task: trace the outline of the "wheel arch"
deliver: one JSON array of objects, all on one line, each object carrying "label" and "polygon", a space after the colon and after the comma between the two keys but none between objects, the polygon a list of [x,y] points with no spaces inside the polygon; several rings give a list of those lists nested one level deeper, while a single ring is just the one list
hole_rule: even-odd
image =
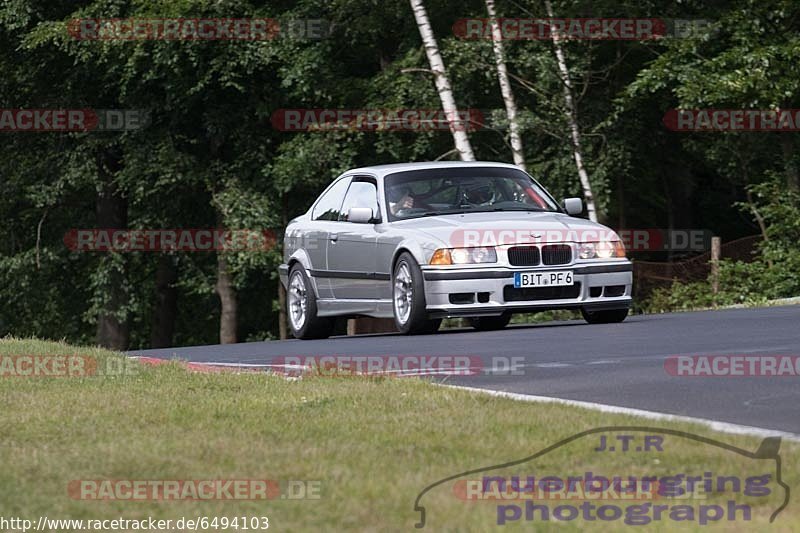
[{"label": "wheel arch", "polygon": [[391,263],[391,273],[393,276],[394,269],[401,254],[405,252],[410,254],[415,260],[419,266],[427,264],[424,248],[414,241],[406,240],[397,245],[394,252]]},{"label": "wheel arch", "polygon": [[[305,252],[301,249],[295,252],[287,261],[288,272],[286,273],[290,274],[293,267],[298,264],[304,269],[312,289],[316,298],[319,299],[319,292],[316,285],[316,279],[312,274],[312,269],[310,265],[310,260]],[[287,290],[290,281],[287,277]]]}]

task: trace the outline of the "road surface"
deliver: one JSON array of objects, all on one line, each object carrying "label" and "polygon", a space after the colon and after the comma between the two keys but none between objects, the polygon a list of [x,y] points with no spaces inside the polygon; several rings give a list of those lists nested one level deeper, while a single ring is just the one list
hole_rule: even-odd
[{"label": "road surface", "polygon": [[268,364],[286,356],[363,355],[479,355],[488,367],[493,357],[521,357],[520,375],[505,375],[489,372],[471,376],[446,376],[433,378],[447,383],[525,394],[592,402],[700,418],[800,434],[800,377],[675,377],[665,371],[665,358],[672,355],[800,355],[800,306],[779,307],[633,316],[621,324],[591,325],[576,320],[534,325],[520,325],[493,332],[455,330],[427,336],[370,335],[313,341],[293,340],[135,351],[130,354],[163,358],[179,358],[197,362]]}]

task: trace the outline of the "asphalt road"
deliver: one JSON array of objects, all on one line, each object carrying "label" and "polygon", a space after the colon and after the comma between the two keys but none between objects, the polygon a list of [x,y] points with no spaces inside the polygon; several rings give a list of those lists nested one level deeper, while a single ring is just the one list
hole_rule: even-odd
[{"label": "asphalt road", "polygon": [[441,376],[434,379],[454,384],[511,392],[586,401],[708,419],[800,434],[800,377],[674,377],[665,371],[664,362],[669,355],[800,355],[800,308],[796,306],[683,313],[631,317],[621,324],[589,325],[580,320],[535,325],[513,326],[497,332],[449,331],[427,336],[370,335],[314,341],[294,340],[136,351],[130,354],[164,358],[179,358],[197,362],[268,364],[282,356],[363,355],[478,355],[488,368],[493,357],[520,357],[522,365],[516,375],[487,372],[472,376]]}]

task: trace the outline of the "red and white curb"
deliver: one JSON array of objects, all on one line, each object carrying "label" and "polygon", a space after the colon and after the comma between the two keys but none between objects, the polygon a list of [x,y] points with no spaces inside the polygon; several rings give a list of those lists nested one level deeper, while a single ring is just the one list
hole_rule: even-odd
[{"label": "red and white curb", "polygon": [[[146,365],[155,366],[172,363],[176,363],[189,371],[201,373],[222,373],[229,372],[236,373],[267,372],[290,379],[298,379],[307,373],[313,375],[326,375],[323,373],[316,373],[313,366],[286,364],[256,364],[212,362],[193,362],[177,359],[164,359],[141,356],[130,356]],[[453,370],[439,369],[384,370],[364,373],[345,373],[338,375],[332,372],[330,376],[343,377],[367,377],[374,376],[397,377],[405,377],[465,375],[465,372],[477,372],[477,369],[469,368],[461,368]]]}]

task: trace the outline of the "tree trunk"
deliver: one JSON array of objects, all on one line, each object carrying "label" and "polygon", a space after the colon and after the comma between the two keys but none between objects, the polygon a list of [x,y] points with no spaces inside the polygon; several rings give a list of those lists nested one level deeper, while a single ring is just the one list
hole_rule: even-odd
[{"label": "tree trunk", "polygon": [[792,135],[785,133],[779,133],[780,140],[784,162],[785,172],[788,188],[795,191],[800,190],[800,173],[794,160],[794,141]]},{"label": "tree trunk", "polygon": [[173,346],[173,338],[177,313],[177,290],[174,284],[178,281],[177,270],[173,256],[167,255],[161,255],[157,262],[155,300],[151,330],[150,348],[163,348]]},{"label": "tree trunk", "polygon": [[[627,229],[625,193],[625,179],[622,173],[618,171],[616,173],[616,194],[614,200],[618,208],[618,229]],[[615,79],[614,94],[620,91],[624,88],[624,83],[622,80],[622,69],[615,69]],[[616,55],[616,63],[619,64],[622,62],[622,42],[617,40],[615,53]]]},{"label": "tree trunk", "polygon": [[[284,340],[288,339],[288,330],[286,308],[286,291],[279,278],[278,283],[279,315],[279,339]],[[282,228],[284,232],[288,223],[288,197],[285,193],[281,195],[281,218]]]},{"label": "tree trunk", "polygon": [[468,124],[460,118],[459,114],[444,64],[442,59],[422,0],[410,0],[410,2],[428,59],[438,93],[454,139],[455,147],[464,161],[474,161],[475,157],[466,132]]},{"label": "tree trunk", "polygon": [[[596,222],[598,220],[595,200],[588,174],[583,161],[581,134],[578,125],[576,106],[572,92],[572,84],[562,45],[562,36],[555,26],[551,25],[551,33],[560,75],[562,79],[567,121],[570,129],[573,155],[587,207],[589,219]],[[548,18],[554,19],[554,15],[550,0],[544,0]]]},{"label": "tree trunk", "polygon": [[[216,250],[217,262],[217,278],[215,286],[215,291],[220,300],[220,312],[219,335],[221,344],[228,344],[237,343],[238,310],[236,290],[226,257],[226,250]],[[223,138],[212,136],[209,140],[209,155],[212,160],[216,160],[224,143]],[[223,231],[227,229],[224,222],[224,217],[220,207],[214,202],[217,212],[217,229]],[[225,183],[217,181],[212,188],[214,196],[222,192]]]},{"label": "tree trunk", "polygon": [[220,299],[221,306],[220,321],[220,344],[231,344],[237,342],[237,296],[224,252],[217,251],[217,280],[215,289]]},{"label": "tree trunk", "polygon": [[517,114],[517,108],[507,71],[502,40],[502,35],[497,20],[497,15],[494,0],[485,0],[487,10],[490,20],[492,32],[493,47],[497,69],[498,79],[509,123],[510,141],[514,163],[522,169],[526,171],[524,153]]},{"label": "tree trunk", "polygon": [[[661,182],[663,189],[663,194],[666,201],[667,215],[667,234],[668,236],[672,234],[675,226],[675,217],[673,199],[671,192],[672,185],[668,178],[662,174],[661,178]],[[671,280],[673,277],[673,258],[674,252],[671,245],[667,251],[667,275]]]},{"label": "tree trunk", "polygon": [[[120,267],[116,264],[112,264],[108,280],[101,288],[106,297],[106,308],[99,313],[97,321],[96,339],[97,345],[116,350],[124,350],[128,348],[130,338],[129,325],[126,319],[120,318],[121,310],[127,303],[127,296],[124,285],[127,277],[127,260],[124,256]],[[113,181],[113,176],[121,167],[118,156],[107,152],[98,158],[98,171],[103,183],[96,199],[96,216],[99,229],[127,229],[128,203]],[[107,257],[102,260],[115,262],[114,257]]]}]

